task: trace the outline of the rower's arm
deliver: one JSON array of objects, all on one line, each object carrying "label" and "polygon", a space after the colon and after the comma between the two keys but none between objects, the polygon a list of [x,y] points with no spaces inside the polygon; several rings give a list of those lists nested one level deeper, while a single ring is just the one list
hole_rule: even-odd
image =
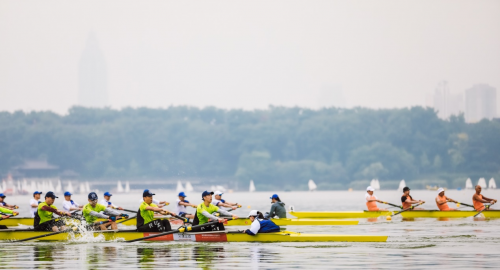
[{"label": "rower's arm", "polygon": [[[206,217],[212,220],[217,220],[220,218],[213,216],[215,215],[212,215],[206,211],[202,211],[202,213],[201,214]],[[224,212],[226,212],[225,210]]]},{"label": "rower's arm", "polygon": [[51,212],[56,214],[60,216],[63,216],[64,214],[64,212],[59,211],[51,207],[47,206],[43,206],[41,209],[41,210]]},{"label": "rower's arm", "polygon": [[438,205],[442,205],[447,203],[449,201],[445,200],[443,201],[438,199],[437,197],[435,200]]},{"label": "rower's arm", "polygon": [[221,208],[219,208],[219,210],[217,212],[227,216],[232,216],[232,214],[230,212],[226,211]]},{"label": "rower's arm", "polygon": [[109,216],[105,215],[105,214],[94,211],[90,211],[89,214],[96,217],[105,219],[109,219]]},{"label": "rower's arm", "polygon": [[256,220],[253,221],[255,222],[252,222],[250,229],[245,230],[245,234],[246,233],[249,235],[257,235],[257,234],[260,229],[260,222],[259,222]]},{"label": "rower's arm", "polygon": [[447,198],[447,202],[458,202],[450,198]]},{"label": "rower's arm", "polygon": [[13,214],[13,210],[8,209],[6,208],[0,207],[0,213],[11,214]]},{"label": "rower's arm", "polygon": [[270,215],[266,215],[266,218],[271,218],[275,216],[276,216],[276,206],[274,203],[271,207],[269,214]]},{"label": "rower's arm", "polygon": [[487,202],[496,201],[496,200],[489,198],[488,198],[483,195],[483,199],[487,200]]},{"label": "rower's arm", "polygon": [[168,212],[168,211],[158,207],[147,206],[146,208],[145,206],[145,210],[148,210],[156,212]]},{"label": "rower's arm", "polygon": [[484,203],[488,203],[492,200],[483,196],[482,200],[481,198],[478,198],[480,197],[476,194],[475,193],[473,197],[474,199],[474,200]]},{"label": "rower's arm", "polygon": [[106,211],[105,209],[104,214],[110,216],[108,215],[116,216],[120,216],[121,214],[121,213],[111,208],[106,208]]}]

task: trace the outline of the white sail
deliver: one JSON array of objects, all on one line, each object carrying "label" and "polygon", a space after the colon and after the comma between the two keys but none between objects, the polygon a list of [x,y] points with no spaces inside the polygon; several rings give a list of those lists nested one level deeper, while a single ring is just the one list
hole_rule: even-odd
[{"label": "white sail", "polygon": [[466,180],[465,189],[473,189],[473,187],[472,182],[470,178],[469,178]]},{"label": "white sail", "polygon": [[402,180],[401,181],[399,185],[398,190],[398,191],[402,191],[405,186],[406,188],[406,184],[404,179]]},{"label": "white sail", "polygon": [[56,194],[58,194],[62,192],[62,185],[60,179],[59,179],[56,186],[55,190]]},{"label": "white sail", "polygon": [[123,193],[124,191],[123,187],[120,180],[119,182],[118,180],[117,185],[117,193]]},{"label": "white sail", "polygon": [[374,188],[375,183],[375,179],[373,179],[370,181],[370,185],[368,185]]},{"label": "white sail", "polygon": [[308,183],[309,192],[310,191],[315,191],[317,189],[317,185],[315,183],[311,178]]},{"label": "white sail", "polygon": [[223,192],[226,192],[226,190],[223,186],[217,185],[215,188],[215,190]]},{"label": "white sail", "polygon": [[6,181],[4,179],[2,182],[2,187],[0,188],[2,193],[6,191],[7,189]]},{"label": "white sail", "polygon": [[82,181],[79,185],[79,193],[81,194],[85,194],[86,192],[85,185]]},{"label": "white sail", "polygon": [[184,188],[180,180],[179,182],[178,180],[176,190],[177,193],[184,191]]},{"label": "white sail", "polygon": [[34,192],[30,190],[30,186],[28,184],[26,179],[23,179],[22,186],[21,186],[23,193],[31,193]]},{"label": "white sail", "polygon": [[75,192],[74,191],[74,189],[72,185],[71,181],[68,181],[68,185],[66,187],[66,191],[70,192],[71,193]]},{"label": "white sail", "polygon": [[484,178],[480,178],[478,181],[478,185],[482,187],[481,188],[485,189],[486,188],[487,188],[486,182]]},{"label": "white sail", "polygon": [[252,180],[250,180],[249,192],[253,192],[256,191],[255,184],[254,186],[254,181]]},{"label": "white sail", "polygon": [[379,181],[378,179],[373,179],[370,185],[371,186],[376,190],[380,190],[380,186]]},{"label": "white sail", "polygon": [[194,189],[190,182],[187,182],[185,187],[185,191],[188,192],[194,191]]},{"label": "white sail", "polygon": [[17,181],[17,193],[20,194],[24,191],[22,189],[21,186],[21,181]]},{"label": "white sail", "polygon": [[496,189],[496,183],[494,179],[495,178],[491,178],[489,181],[489,189]]},{"label": "white sail", "polygon": [[130,192],[130,188],[129,181],[126,181],[125,188],[125,193],[129,193]]},{"label": "white sail", "polygon": [[86,193],[90,193],[91,190],[90,185],[88,181],[86,181],[85,184]]}]

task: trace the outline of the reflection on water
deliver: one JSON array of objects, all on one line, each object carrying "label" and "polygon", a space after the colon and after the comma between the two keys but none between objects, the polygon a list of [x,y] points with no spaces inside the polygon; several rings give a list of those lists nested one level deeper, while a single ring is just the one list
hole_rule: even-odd
[{"label": "reflection on water", "polygon": [[198,267],[202,268],[203,269],[212,269],[212,265],[216,264],[224,258],[224,247],[220,246],[219,247],[215,247],[203,244],[199,246],[195,246],[193,249],[193,259],[198,263]]}]

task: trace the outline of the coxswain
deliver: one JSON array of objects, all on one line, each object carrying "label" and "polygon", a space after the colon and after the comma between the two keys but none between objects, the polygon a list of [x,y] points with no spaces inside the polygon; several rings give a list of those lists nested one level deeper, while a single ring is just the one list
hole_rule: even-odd
[{"label": "coxswain", "polygon": [[164,215],[170,214],[175,216],[175,213],[165,210],[159,207],[153,201],[153,193],[146,189],[143,193],[143,201],[140,206],[137,215],[137,231],[142,232],[159,232],[170,231],[171,229],[170,223],[168,219],[154,219],[155,215],[155,212]]},{"label": "coxswain", "polygon": [[6,195],[5,195],[2,193],[0,193],[0,207],[6,208],[12,210],[20,208],[16,205],[11,205],[6,203],[5,201]]},{"label": "coxswain", "polygon": [[252,223],[250,229],[247,229],[243,231],[245,233],[251,235],[256,235],[259,233],[263,233],[280,232],[280,227],[277,225],[272,221],[264,218],[263,214],[260,212],[256,210],[251,210],[248,217]]},{"label": "coxswain", "polygon": [[[82,212],[84,217],[90,230],[107,230],[110,226],[112,230],[117,230],[118,228],[116,221],[117,217],[121,217],[125,218],[129,216],[121,213],[111,208],[109,208],[102,204],[98,204],[98,197],[95,192],[91,192],[88,196],[88,203],[83,208]],[[107,221],[101,221],[95,222],[99,218],[109,220]]]},{"label": "coxswain", "polygon": [[81,206],[77,203],[72,200],[71,198],[72,194],[68,191],[67,190],[64,194],[65,201],[63,203],[63,209],[68,212],[73,211],[78,211],[83,209],[83,206]]},{"label": "coxswain", "polygon": [[280,218],[287,218],[285,206],[285,203],[282,202],[277,194],[274,194],[270,197],[272,205],[269,213],[266,213],[265,218],[273,218],[277,217]]},{"label": "coxswain", "polygon": [[488,203],[493,204],[497,202],[497,200],[493,199],[487,198],[481,194],[482,189],[480,185],[476,185],[475,188],[476,193],[473,196],[473,204],[476,211],[480,211],[485,210],[485,211],[489,210],[488,208],[484,210],[485,206],[483,203]]},{"label": "coxswain", "polygon": [[228,202],[223,199],[221,197],[223,193],[220,191],[216,191],[214,194],[215,198],[212,200],[212,204],[218,207],[222,207],[231,208],[232,210],[236,210],[239,206],[240,207],[242,206],[237,204],[239,203],[234,203]]},{"label": "coxswain", "polygon": [[30,213],[32,218],[34,218],[38,209],[38,205],[41,203],[40,199],[42,192],[36,191],[33,193],[33,197],[34,198],[30,199]]},{"label": "coxswain", "polygon": [[378,198],[374,195],[373,195],[375,190],[373,187],[369,186],[367,188],[367,193],[365,194],[366,204],[368,211],[389,211],[386,209],[378,208],[377,203],[377,202],[382,203],[384,203],[382,201],[378,200]]},{"label": "coxswain", "polygon": [[179,216],[187,218],[186,222],[190,223],[189,219],[193,220],[194,218],[194,214],[191,214],[187,213],[186,207],[191,207],[195,208],[198,207],[194,204],[193,204],[186,200],[184,199],[188,196],[183,192],[181,192],[178,194],[178,198],[176,202],[177,204],[177,211]]},{"label": "coxswain", "polygon": [[112,195],[110,192],[105,192],[103,196],[104,197],[101,201],[100,203],[108,208],[116,209],[121,210],[123,210],[123,208],[119,206],[114,205],[110,200]]},{"label": "coxswain", "polygon": [[447,203],[450,202],[458,203],[458,202],[452,199],[445,196],[445,191],[443,188],[439,188],[437,191],[438,195],[435,200],[438,208],[439,208],[440,211],[453,211],[457,209],[451,208],[449,207]]},{"label": "coxswain", "polygon": [[422,208],[412,208],[412,205],[415,204],[421,203],[421,204],[425,203],[424,201],[420,200],[413,200],[413,199],[410,195],[410,188],[408,187],[404,187],[403,190],[403,194],[401,198],[401,199],[403,210],[425,210]]},{"label": "coxswain", "polygon": [[52,191],[48,191],[45,196],[45,201],[39,204],[37,212],[34,219],[34,231],[52,231],[57,232],[66,229],[64,222],[62,219],[57,220],[53,219],[53,214],[56,214],[60,216],[71,216],[70,212],[58,211],[56,206],[54,204],[56,198],[58,198]]},{"label": "coxswain", "polygon": [[[224,210],[212,204],[212,198],[213,192],[204,191],[202,194],[202,198],[203,202],[198,205],[195,218],[192,224],[195,225],[202,225],[210,221],[208,220],[217,221],[219,222],[216,224],[212,224],[208,226],[198,228],[192,231],[218,231],[225,230],[223,223],[227,221],[227,219],[217,217],[212,214],[216,212],[223,215],[231,216],[231,213]],[[238,218],[236,215],[232,215],[233,220]]]}]

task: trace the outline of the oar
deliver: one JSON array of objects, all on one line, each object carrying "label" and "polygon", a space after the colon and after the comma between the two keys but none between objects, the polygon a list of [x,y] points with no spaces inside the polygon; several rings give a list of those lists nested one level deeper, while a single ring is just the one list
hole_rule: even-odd
[{"label": "oar", "polygon": [[127,221],[133,219],[137,217],[135,216],[131,217],[130,217],[119,222],[116,223],[119,224]]},{"label": "oar", "polygon": [[179,228],[179,229],[152,235],[145,237],[140,238],[132,240],[124,241],[129,243],[132,242],[140,241],[158,237],[171,234],[188,231],[190,231],[197,228],[201,228],[206,226],[213,225],[219,223],[219,221],[212,221],[214,222],[210,222],[200,225],[193,226],[187,227],[183,227]]},{"label": "oar", "polygon": [[482,210],[475,215],[474,214],[474,219],[476,217],[484,211],[488,209],[490,208],[488,207],[490,207],[494,204],[489,204],[491,205],[486,205],[483,210]]},{"label": "oar", "polygon": [[403,209],[403,207],[399,205],[397,205],[390,203],[386,202],[382,202],[382,203],[395,207],[402,209]]},{"label": "oar", "polygon": [[56,235],[62,233],[69,232],[73,230],[76,230],[76,228],[68,229],[62,231],[54,232],[48,234],[32,237],[24,239],[13,241],[14,242],[22,242],[37,239],[49,236]]},{"label": "oar", "polygon": [[136,211],[125,209],[121,210],[123,211],[133,213],[137,213],[137,209]]},{"label": "oar", "polygon": [[395,213],[389,216],[387,216],[387,220],[391,220],[392,218],[392,216],[394,216],[406,211],[413,209],[415,207],[423,204],[423,202],[419,203],[401,211]]},{"label": "oar", "polygon": [[457,207],[460,207],[460,205],[465,205],[463,206],[471,207],[475,209],[476,208],[472,205],[467,204],[459,202],[457,202]]}]

